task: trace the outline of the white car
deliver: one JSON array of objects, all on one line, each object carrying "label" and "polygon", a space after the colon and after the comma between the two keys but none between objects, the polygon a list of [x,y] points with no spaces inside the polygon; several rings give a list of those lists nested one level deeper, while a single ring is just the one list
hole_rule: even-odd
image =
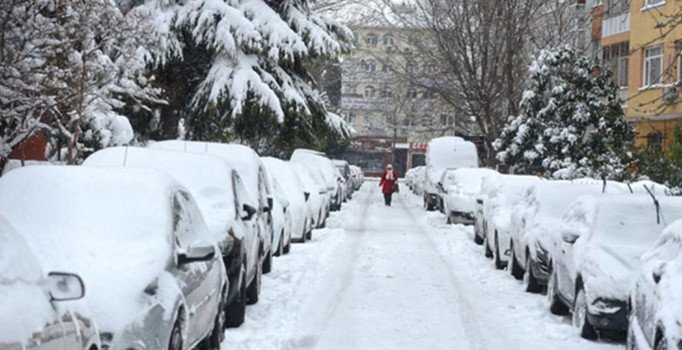
[{"label": "white car", "polygon": [[487,257],[491,257],[496,268],[501,269],[505,267],[510,253],[509,241],[510,243],[510,233],[511,215],[515,206],[521,199],[526,190],[538,182],[543,181],[543,179],[536,176],[518,175],[485,176],[486,182],[486,186],[481,188],[485,193],[485,201],[483,207],[483,219],[485,228],[484,232],[483,243]]},{"label": "white car", "polygon": [[0,211],[34,251],[44,269],[52,271],[69,271],[80,275],[87,288],[85,299],[99,328],[102,346],[106,349],[191,349],[203,342],[216,350],[224,337],[225,301],[229,287],[220,253],[190,192],[169,176],[149,169],[100,168],[76,166],[34,166],[15,170],[0,178]]},{"label": "white car", "polygon": [[272,214],[274,236],[273,246],[275,250],[274,255],[276,256],[280,256],[289,252],[291,247],[292,213],[290,210],[290,203],[285,192],[284,187],[277,178],[273,176],[274,172],[268,171],[268,177],[273,191],[272,193],[274,200],[271,212]]},{"label": "white car", "polygon": [[339,180],[340,175],[330,159],[328,159],[324,154],[312,150],[302,149],[296,149],[293,153],[290,159],[293,162],[302,164],[306,166],[312,171],[316,169],[321,175],[327,187],[330,198],[330,210],[335,211],[340,210],[343,200],[342,186]]},{"label": "white car", "polygon": [[246,305],[258,302],[259,288],[257,278],[260,262],[264,253],[260,248],[257,226],[253,214],[257,205],[248,195],[241,178],[229,163],[219,158],[206,154],[198,154],[157,149],[132,147],[112,147],[95,152],[84,161],[83,166],[122,166],[126,168],[149,168],[168,174],[186,187],[195,199],[208,227],[220,249],[230,283],[230,287],[227,298],[227,326],[234,327],[241,325],[244,321]]},{"label": "white car", "polygon": [[682,298],[680,294],[682,278],[682,221],[678,220],[667,227],[653,249],[644,254],[640,268],[637,272],[636,281],[629,300],[630,312],[626,349],[630,350],[639,349],[679,349],[682,342]]},{"label": "white car", "polygon": [[326,219],[329,214],[330,206],[328,191],[325,183],[320,173],[315,169],[311,169],[305,165],[293,162],[288,162],[293,169],[309,197],[307,201],[308,217],[306,221],[306,239],[312,239],[312,228],[323,228],[326,224]]},{"label": "white car", "polygon": [[362,185],[364,181],[364,175],[362,169],[358,166],[354,165],[350,165],[353,181],[354,190],[356,191],[359,190]]},{"label": "white car", "polygon": [[560,181],[540,181],[527,190],[513,212],[511,217],[510,236],[510,245],[511,254],[509,259],[510,273],[518,279],[523,279],[525,290],[529,292],[540,292],[547,282],[551,268],[550,263],[550,249],[563,215],[577,198],[583,195],[591,194],[595,195],[624,193],[623,188],[619,186],[609,186],[605,189],[601,182],[584,183],[559,180]]},{"label": "white car", "polygon": [[[296,240],[300,242],[305,242],[307,235],[312,224],[307,222],[310,217],[306,201],[311,200],[312,190],[306,190],[303,184],[299,178],[291,163],[272,157],[264,157],[262,159],[270,175],[276,179],[288,203],[287,211],[290,215],[290,240]],[[285,254],[289,248],[285,246]],[[314,191],[318,197],[317,190]]]},{"label": "white car", "polygon": [[682,218],[682,198],[672,197],[662,197],[654,200],[648,195],[626,195],[581,196],[564,216],[557,236],[552,247],[552,269],[548,284],[548,296],[551,313],[562,314],[572,310],[574,324],[584,338],[595,338],[600,331],[626,331],[628,324],[628,306],[629,294],[644,253],[653,248],[666,225],[666,219]]},{"label": "white car", "polygon": [[61,272],[52,272],[45,274],[37,258],[21,237],[4,218],[0,218],[0,311],[0,349],[5,350],[26,349],[41,350],[66,349],[97,350],[101,349],[99,336],[91,312],[82,300],[85,294],[84,284],[78,275]]},{"label": "white car", "polygon": [[228,162],[239,174],[248,192],[250,198],[254,200],[257,205],[257,212],[255,217],[258,224],[258,229],[264,255],[262,263],[262,273],[268,273],[272,270],[273,262],[273,242],[277,243],[281,236],[275,236],[272,224],[273,222],[271,210],[274,203],[271,186],[268,181],[267,173],[263,164],[257,153],[249,147],[243,145],[206,142],[169,140],[150,144],[151,148],[207,154],[218,157]]},{"label": "white car", "polygon": [[476,206],[476,198],[480,192],[483,179],[488,176],[494,176],[499,174],[497,171],[485,168],[462,168],[458,169],[449,169],[444,172],[439,186],[443,189],[443,210],[447,217],[448,223],[463,224],[469,225],[474,224],[474,214]]},{"label": "white car", "polygon": [[442,174],[446,169],[467,168],[475,168],[479,167],[479,161],[476,147],[472,142],[466,141],[459,137],[450,137],[433,138],[429,143],[426,158],[426,165],[424,175],[423,196],[425,208],[430,211],[442,208],[442,199],[439,194],[437,183],[440,181]]}]

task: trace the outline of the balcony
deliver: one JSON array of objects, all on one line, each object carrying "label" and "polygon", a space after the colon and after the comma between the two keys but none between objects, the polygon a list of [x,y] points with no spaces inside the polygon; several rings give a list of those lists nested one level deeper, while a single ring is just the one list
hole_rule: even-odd
[{"label": "balcony", "polygon": [[619,15],[609,17],[604,20],[602,26],[602,38],[623,33],[630,32],[630,18],[629,13],[624,13]]},{"label": "balcony", "polygon": [[381,98],[377,97],[371,98],[365,98],[361,95],[343,94],[341,100],[341,108],[347,111],[353,110],[374,111],[388,111],[393,109],[394,100],[390,98]]}]

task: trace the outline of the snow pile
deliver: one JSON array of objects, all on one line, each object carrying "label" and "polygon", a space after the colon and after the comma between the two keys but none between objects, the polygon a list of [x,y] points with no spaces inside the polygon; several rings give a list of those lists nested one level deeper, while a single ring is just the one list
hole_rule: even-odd
[{"label": "snow pile", "polygon": [[196,201],[216,243],[223,243],[227,237],[227,232],[239,215],[235,203],[232,176],[232,169],[227,163],[220,159],[209,155],[170,151],[147,148],[127,147],[116,147],[98,151],[87,158],[83,166],[104,166],[153,169],[170,175],[188,189]]},{"label": "snow pile", "polygon": [[[627,300],[634,275],[640,264],[640,259],[645,252],[653,247],[666,225],[667,221],[682,217],[682,199],[671,197],[659,198],[660,210],[658,213],[653,201],[648,195],[623,195],[581,196],[564,216],[562,231],[575,233],[581,236],[573,246],[572,261],[568,263],[577,268],[581,273],[588,297],[593,300],[598,296],[620,300]],[[558,241],[552,249],[557,249],[562,245]],[[554,256],[559,256],[557,251],[553,251]]]},{"label": "snow pile", "polygon": [[47,270],[72,272],[81,275],[87,288],[86,299],[102,332],[118,332],[135,320],[147,301],[142,297],[144,289],[162,274],[171,256],[172,251],[171,193],[179,185],[169,177],[152,170],[140,170],[101,168],[35,166],[15,170],[0,179],[0,213],[8,219],[36,253],[41,263]]}]

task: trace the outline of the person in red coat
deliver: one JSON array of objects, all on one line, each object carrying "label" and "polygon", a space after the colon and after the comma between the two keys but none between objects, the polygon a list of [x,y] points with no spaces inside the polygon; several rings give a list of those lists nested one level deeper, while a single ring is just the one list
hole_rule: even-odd
[{"label": "person in red coat", "polygon": [[392,196],[395,189],[394,187],[397,183],[398,177],[397,172],[393,168],[393,167],[390,163],[383,172],[379,185],[381,189],[384,196],[386,206],[391,206]]}]

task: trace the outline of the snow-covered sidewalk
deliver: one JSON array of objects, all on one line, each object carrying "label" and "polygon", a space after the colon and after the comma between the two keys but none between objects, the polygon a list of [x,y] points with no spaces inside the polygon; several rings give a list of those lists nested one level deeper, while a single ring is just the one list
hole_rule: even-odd
[{"label": "snow-covered sidewalk", "polygon": [[248,308],[246,322],[242,327],[229,331],[223,349],[510,349],[622,349],[622,344],[597,343],[581,340],[567,318],[553,316],[548,313],[544,296],[524,293],[517,282],[505,272],[495,270],[472,240],[473,231],[470,227],[445,225],[445,217],[437,213],[428,213],[421,209],[420,199],[408,193],[402,193],[395,198],[393,207],[385,207],[376,182],[367,182],[341,212],[333,213],[326,229],[314,231],[312,242],[294,245],[291,254],[277,259],[272,273],[264,277],[260,303]]}]

